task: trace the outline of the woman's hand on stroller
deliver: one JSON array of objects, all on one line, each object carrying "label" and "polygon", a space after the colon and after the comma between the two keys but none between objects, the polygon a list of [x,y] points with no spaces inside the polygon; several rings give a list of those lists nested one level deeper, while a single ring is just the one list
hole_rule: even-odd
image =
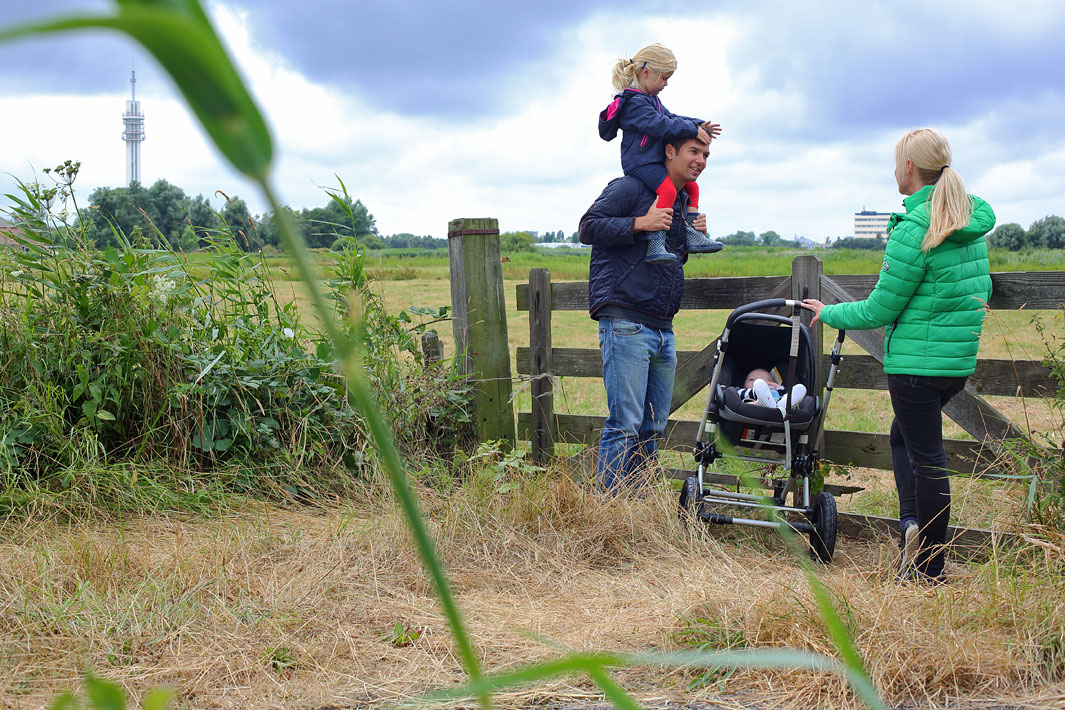
[{"label": "woman's hand on stroller", "polygon": [[816,299],[809,298],[802,301],[803,308],[812,311],[814,315],[809,326],[812,327],[817,324],[820,318],[820,314],[825,305],[824,303]]}]

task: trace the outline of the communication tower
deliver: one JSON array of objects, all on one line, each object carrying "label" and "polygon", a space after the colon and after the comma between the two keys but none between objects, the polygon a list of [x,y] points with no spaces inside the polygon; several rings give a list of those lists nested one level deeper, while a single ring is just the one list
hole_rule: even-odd
[{"label": "communication tower", "polygon": [[135,96],[135,88],[136,82],[135,71],[131,69],[131,99],[126,102],[126,107],[123,117],[124,130],[122,134],[122,138],[126,145],[126,183],[141,182],[141,142],[145,139],[144,124],[144,116],[141,111],[140,103]]}]

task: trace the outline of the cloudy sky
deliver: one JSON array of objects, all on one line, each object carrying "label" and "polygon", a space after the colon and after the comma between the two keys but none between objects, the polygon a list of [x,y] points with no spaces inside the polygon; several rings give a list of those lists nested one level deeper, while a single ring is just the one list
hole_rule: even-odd
[{"label": "cloudy sky", "polygon": [[[713,236],[744,230],[821,238],[851,234],[853,211],[899,209],[893,174],[893,145],[906,129],[927,125],[943,130],[954,146],[954,164],[971,190],[992,202],[1000,221],[1024,225],[1065,207],[1065,2],[1032,0],[760,2],[756,0],[622,3],[591,0],[524,2],[396,0],[226,0],[205,5],[271,125],[277,146],[274,176],[283,200],[299,209],[327,202],[319,186],[334,185],[338,175],[375,216],[381,233],[446,234],[447,221],[459,217],[498,217],[502,230],[574,231],[582,213],[612,176],[620,173],[619,142],[604,143],[595,130],[596,115],[611,99],[610,70],[615,60],[657,40],[674,50],[680,66],[661,98],[670,110],[723,124],[700,185]],[[131,63],[135,64],[146,125],[142,170],[146,185],[162,177],[191,193],[241,195],[257,213],[265,206],[250,184],[224,165],[152,58],[136,44],[108,33],[83,33],[0,44],[0,193],[67,158],[83,161],[79,192],[124,183],[124,146],[120,138]],[[0,0],[0,24],[7,25],[76,10],[107,11],[111,4],[100,0]]]}]

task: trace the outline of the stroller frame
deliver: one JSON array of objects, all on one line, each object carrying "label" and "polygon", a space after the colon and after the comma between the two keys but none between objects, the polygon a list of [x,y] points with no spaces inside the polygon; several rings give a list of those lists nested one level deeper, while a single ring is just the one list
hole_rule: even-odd
[{"label": "stroller frame", "polygon": [[[816,448],[827,412],[846,331],[839,331],[830,353],[830,365],[822,402],[817,387],[817,353],[813,353],[809,331],[801,322],[801,301],[788,299],[770,299],[743,305],[732,312],[718,341],[709,388],[693,451],[698,467],[696,473],[685,480],[680,493],[679,510],[682,521],[700,520],[713,524],[734,524],[777,529],[785,526],[810,537],[811,557],[817,561],[830,562],[834,553],[837,529],[836,504],[832,495],[824,491],[811,495],[810,476],[819,465],[819,453]],[[736,411],[724,401],[724,385],[719,388],[729,349],[730,334],[738,328],[761,328],[777,337],[785,324],[791,326],[787,361],[786,404],[779,423],[774,420],[778,409],[763,407],[767,420]],[[784,467],[785,477],[758,481],[765,488],[773,490],[771,497],[707,487],[705,479],[709,468],[721,457]],[[770,520],[724,515],[711,509],[719,505],[768,511]],[[792,406],[791,389],[804,374],[812,404],[804,399],[802,412]],[[757,311],[791,308],[791,317]],[[724,451],[717,445],[722,437],[731,445]],[[733,453],[733,449],[747,449],[748,453]],[[786,503],[789,493],[793,496],[791,504]]]}]

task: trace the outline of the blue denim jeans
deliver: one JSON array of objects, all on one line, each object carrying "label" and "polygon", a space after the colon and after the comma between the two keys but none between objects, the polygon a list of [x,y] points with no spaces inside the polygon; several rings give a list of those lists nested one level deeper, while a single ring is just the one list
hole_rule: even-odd
[{"label": "blue denim jeans", "polygon": [[603,363],[603,375],[607,398],[608,415],[600,442],[596,481],[602,490],[611,491],[624,486],[639,486],[641,479],[638,474],[644,466],[657,462],[657,437],[664,432],[670,408],[676,365],[676,355],[673,329],[660,329],[622,319],[605,317],[599,320],[599,340]]},{"label": "blue denim jeans", "polygon": [[920,527],[920,548],[915,560],[916,570],[926,577],[937,578],[943,574],[944,552],[950,512],[950,489],[942,431],[942,409],[964,386],[966,377],[939,377],[890,374],[888,378],[888,387],[895,416],[889,436],[894,474],[900,502],[900,520],[915,519]]}]

